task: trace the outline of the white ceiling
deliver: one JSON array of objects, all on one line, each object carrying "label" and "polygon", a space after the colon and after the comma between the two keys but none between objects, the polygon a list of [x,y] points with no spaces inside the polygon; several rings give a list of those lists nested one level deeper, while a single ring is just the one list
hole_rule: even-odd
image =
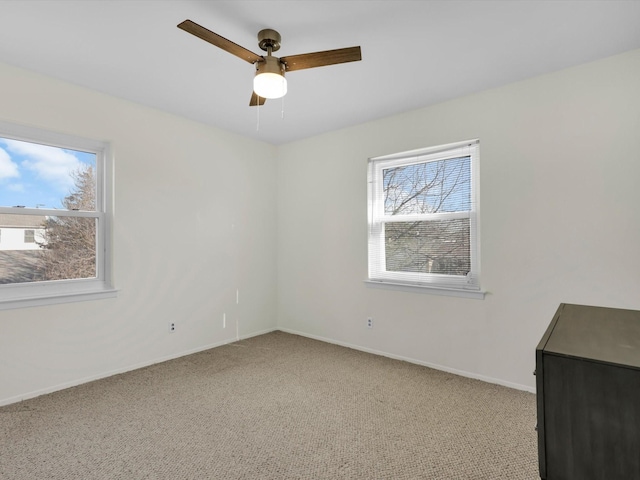
[{"label": "white ceiling", "polygon": [[[280,144],[428,105],[640,47],[640,1],[488,0],[446,1],[300,1],[107,0],[0,0],[0,62],[15,65],[273,144]],[[261,55],[255,36],[260,29],[273,28],[282,34],[281,56],[361,45],[363,61],[288,73],[289,92],[283,100],[270,100],[258,110],[249,106],[254,66],[175,27],[187,18]]]}]

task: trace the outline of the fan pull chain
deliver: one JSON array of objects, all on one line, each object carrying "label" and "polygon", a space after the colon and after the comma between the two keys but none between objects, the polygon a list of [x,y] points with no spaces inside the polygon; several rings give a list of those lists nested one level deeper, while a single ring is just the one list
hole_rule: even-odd
[{"label": "fan pull chain", "polygon": [[257,99],[257,118],[256,131],[259,131],[260,117],[260,100],[258,96]]},{"label": "fan pull chain", "polygon": [[280,98],[282,99],[281,106],[281,117],[284,121],[284,96]]}]

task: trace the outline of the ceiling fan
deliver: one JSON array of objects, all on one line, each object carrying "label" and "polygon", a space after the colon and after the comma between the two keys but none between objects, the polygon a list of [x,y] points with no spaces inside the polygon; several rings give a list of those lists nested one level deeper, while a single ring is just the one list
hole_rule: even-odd
[{"label": "ceiling fan", "polygon": [[359,46],[289,56],[278,58],[271,54],[280,49],[281,36],[277,31],[270,29],[261,30],[258,34],[258,45],[263,51],[267,52],[267,56],[258,55],[243,47],[201,26],[190,20],[185,20],[176,26],[181,29],[198,37],[256,66],[256,74],[254,78],[254,90],[251,97],[250,106],[263,105],[267,98],[279,98],[285,95],[287,91],[287,84],[284,76],[286,72],[361,60],[361,50]]}]

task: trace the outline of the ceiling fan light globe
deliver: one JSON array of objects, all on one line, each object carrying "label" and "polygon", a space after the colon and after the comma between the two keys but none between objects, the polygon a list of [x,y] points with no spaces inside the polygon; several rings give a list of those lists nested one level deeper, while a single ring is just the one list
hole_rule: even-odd
[{"label": "ceiling fan light globe", "polygon": [[287,92],[287,81],[284,76],[276,73],[260,73],[254,77],[253,87],[256,94],[260,97],[268,99],[274,99],[283,97]]}]

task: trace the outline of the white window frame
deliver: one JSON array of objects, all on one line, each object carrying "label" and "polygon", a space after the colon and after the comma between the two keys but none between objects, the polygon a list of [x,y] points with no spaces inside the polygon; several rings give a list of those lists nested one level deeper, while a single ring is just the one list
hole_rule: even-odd
[{"label": "white window frame", "polygon": [[112,259],[111,230],[113,210],[113,161],[111,148],[108,142],[94,140],[23,125],[0,122],[0,137],[96,154],[96,211],[75,211],[39,208],[26,208],[0,207],[0,213],[44,216],[42,215],[96,218],[98,223],[96,234],[96,277],[88,279],[75,279],[46,281],[0,285],[0,310],[116,297],[118,291],[112,287]]},{"label": "white window frame", "polygon": [[[482,299],[484,295],[480,285],[479,204],[479,142],[478,139],[409,151],[368,159],[368,283],[380,286],[412,290],[426,291],[440,294]],[[459,218],[470,218],[470,253],[471,269],[467,277],[427,273],[390,271],[386,270],[384,225],[388,223],[439,220],[449,220]],[[457,158],[470,155],[471,179],[471,209],[467,212],[444,212],[428,214],[396,215],[386,215],[384,209],[384,196],[383,173],[385,169],[414,164]]]}]

